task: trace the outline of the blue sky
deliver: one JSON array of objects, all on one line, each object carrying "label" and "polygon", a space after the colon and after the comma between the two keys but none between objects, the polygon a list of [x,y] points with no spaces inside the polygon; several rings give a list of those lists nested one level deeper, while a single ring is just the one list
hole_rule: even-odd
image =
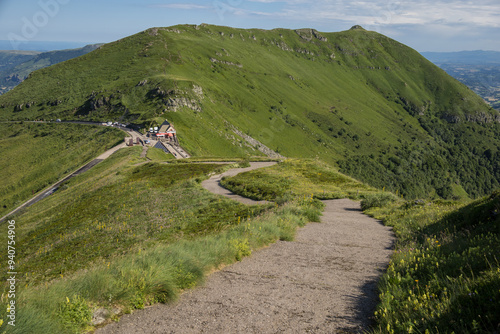
[{"label": "blue sky", "polygon": [[365,29],[377,31],[421,51],[500,50],[500,0],[405,0],[352,0],[190,0],[186,1],[138,0],[0,0],[0,40],[11,40],[13,46],[21,49],[24,41],[62,41],[88,43],[110,42],[155,26],[168,26],[185,23],[196,24],[205,23],[243,28],[314,28],[320,31],[331,32],[345,30],[356,24],[362,25]]}]

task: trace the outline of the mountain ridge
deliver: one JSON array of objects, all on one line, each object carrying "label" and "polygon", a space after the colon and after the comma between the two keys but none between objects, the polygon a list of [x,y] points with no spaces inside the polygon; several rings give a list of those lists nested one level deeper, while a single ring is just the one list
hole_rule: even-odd
[{"label": "mountain ridge", "polygon": [[[497,151],[500,115],[464,85],[453,79],[413,49],[385,36],[358,28],[335,33],[319,32],[313,29],[242,29],[205,25],[180,25],[166,28],[152,28],[104,46],[93,52],[61,64],[37,71],[18,87],[0,98],[0,115],[1,119],[18,120],[34,118],[55,119],[115,120],[132,122],[147,128],[167,118],[175,124],[182,146],[196,156],[253,156],[261,153],[238,132],[251,137],[280,154],[292,157],[319,158],[339,166],[350,175],[381,188],[386,187],[411,197],[450,196],[465,189],[472,196],[478,196],[498,186],[500,177],[494,174],[499,162]],[[482,171],[481,176],[471,179],[464,171],[464,162],[471,163]],[[433,166],[441,166],[439,171],[431,173]]]}]

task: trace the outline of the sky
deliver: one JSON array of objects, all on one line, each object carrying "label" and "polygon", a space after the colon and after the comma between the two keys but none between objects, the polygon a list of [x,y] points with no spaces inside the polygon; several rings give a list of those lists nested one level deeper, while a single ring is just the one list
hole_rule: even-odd
[{"label": "sky", "polygon": [[204,23],[242,28],[260,28],[264,29],[283,28],[313,28],[324,33],[346,30],[355,25],[384,34],[421,52],[428,51],[446,52],[468,50],[489,50],[500,51],[500,0],[366,0],[362,1],[352,0],[192,0],[184,1],[142,0],[0,0],[0,40],[8,41],[12,49],[25,49],[28,42],[48,41],[55,42],[63,41],[82,45],[94,43],[107,43],[136,33],[152,27],[165,27],[180,24],[199,24]]}]

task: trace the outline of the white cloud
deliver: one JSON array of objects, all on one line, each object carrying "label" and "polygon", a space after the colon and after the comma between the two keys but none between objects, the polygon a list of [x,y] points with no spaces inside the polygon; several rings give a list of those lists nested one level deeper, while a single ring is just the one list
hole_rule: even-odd
[{"label": "white cloud", "polygon": [[[331,20],[340,20],[349,21],[355,24],[380,26],[396,24],[411,24],[418,25],[433,24],[437,22],[444,24],[458,24],[488,27],[500,27],[500,6],[496,0],[477,0],[473,1],[463,0],[427,0],[413,1],[385,0],[359,1],[337,0],[248,0],[247,1],[262,4],[262,10],[257,12],[246,11],[238,7],[238,14],[242,15],[246,14],[267,16],[272,15],[290,20],[304,21]],[[283,4],[283,9],[278,12],[265,12],[266,4],[279,3]]]},{"label": "white cloud", "polygon": [[202,5],[194,4],[188,4],[176,3],[174,4],[162,4],[152,5],[149,7],[158,8],[164,8],[179,9],[186,10],[205,9],[209,9],[213,7],[211,6]]}]

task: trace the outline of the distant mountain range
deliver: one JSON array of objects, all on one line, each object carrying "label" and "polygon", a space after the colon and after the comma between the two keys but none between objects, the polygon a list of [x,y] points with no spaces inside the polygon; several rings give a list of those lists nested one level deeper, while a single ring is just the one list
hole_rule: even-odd
[{"label": "distant mountain range", "polygon": [[31,51],[16,51],[12,50],[0,51],[0,95],[12,89],[26,78],[27,78],[29,74],[35,70],[53,65],[79,56],[83,55],[96,49],[103,44],[94,44],[92,45],[88,45],[82,48],[63,50],[45,52]]},{"label": "distant mountain range", "polygon": [[26,51],[46,52],[58,50],[64,50],[81,48],[89,44],[97,44],[95,43],[67,42],[55,41],[24,41],[19,43],[6,40],[0,40],[0,50]]},{"label": "distant mountain range", "polygon": [[500,52],[494,51],[488,51],[478,50],[476,51],[445,52],[422,52],[421,54],[425,57],[431,61],[436,64],[458,64],[481,65],[491,65],[493,64],[500,65]]}]

